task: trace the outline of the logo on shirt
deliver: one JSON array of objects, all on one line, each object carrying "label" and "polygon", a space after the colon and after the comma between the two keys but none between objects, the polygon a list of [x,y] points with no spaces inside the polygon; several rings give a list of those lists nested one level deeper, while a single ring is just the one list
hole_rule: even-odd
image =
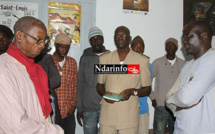
[{"label": "logo on shirt", "polygon": [[124,65],[118,64],[95,64],[94,67],[94,74],[138,74],[140,73],[140,69],[139,64],[122,64]]}]

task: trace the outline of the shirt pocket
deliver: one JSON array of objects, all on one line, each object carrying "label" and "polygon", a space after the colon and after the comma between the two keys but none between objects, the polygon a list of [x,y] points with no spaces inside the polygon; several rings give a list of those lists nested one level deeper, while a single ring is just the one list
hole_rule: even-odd
[{"label": "shirt pocket", "polygon": [[132,88],[140,88],[139,84],[140,86],[140,75],[138,74],[128,74],[124,76],[122,76],[122,79],[124,85],[125,83],[125,87]]}]

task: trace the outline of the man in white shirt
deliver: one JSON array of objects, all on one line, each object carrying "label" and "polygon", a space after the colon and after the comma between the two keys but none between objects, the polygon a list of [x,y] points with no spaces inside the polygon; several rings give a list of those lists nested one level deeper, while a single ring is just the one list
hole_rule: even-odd
[{"label": "man in white shirt", "polygon": [[14,26],[15,39],[13,44],[12,42],[6,52],[0,56],[0,103],[1,101],[0,110],[0,134],[62,134],[64,133],[60,126],[52,124],[49,114],[51,113],[51,105],[49,99],[50,99],[48,83],[48,79],[45,72],[39,64],[35,64],[33,59],[44,49],[46,43],[48,43],[47,30],[43,22],[33,17],[26,16],[19,19]]},{"label": "man in white shirt", "polygon": [[211,47],[212,34],[212,30],[210,26],[207,22],[198,20],[199,21],[194,21],[186,25],[183,30],[182,43],[187,53],[193,55],[194,59],[186,63],[181,72],[175,84],[166,97],[167,102],[167,106],[171,109],[176,116],[176,120],[174,134],[192,134],[215,133],[215,102],[214,98],[215,72],[215,51]]}]

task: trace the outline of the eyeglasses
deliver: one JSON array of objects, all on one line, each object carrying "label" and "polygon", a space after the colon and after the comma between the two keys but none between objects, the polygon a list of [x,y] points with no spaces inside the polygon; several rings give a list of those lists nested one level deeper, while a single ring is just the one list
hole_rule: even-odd
[{"label": "eyeglasses", "polygon": [[117,37],[115,38],[120,38],[120,37],[124,38],[128,36],[129,35],[123,34],[118,34],[113,36]]},{"label": "eyeglasses", "polygon": [[35,40],[36,40],[38,45],[43,44],[41,43],[47,44],[49,42],[50,38],[48,36],[44,38],[46,39],[38,39],[30,35],[23,31],[22,32],[30,37]]}]

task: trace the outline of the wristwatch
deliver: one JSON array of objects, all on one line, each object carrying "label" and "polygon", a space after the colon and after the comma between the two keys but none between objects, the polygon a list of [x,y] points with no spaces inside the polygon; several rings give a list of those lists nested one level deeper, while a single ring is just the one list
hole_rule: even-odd
[{"label": "wristwatch", "polygon": [[136,96],[137,96],[138,93],[136,89],[134,89],[133,95]]}]

